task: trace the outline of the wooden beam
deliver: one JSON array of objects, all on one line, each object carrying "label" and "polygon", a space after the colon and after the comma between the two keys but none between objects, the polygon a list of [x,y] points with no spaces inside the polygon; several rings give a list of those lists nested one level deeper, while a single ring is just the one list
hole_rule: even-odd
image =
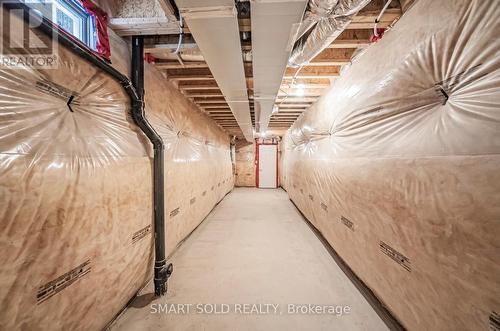
[{"label": "wooden beam", "polygon": [[226,104],[214,104],[210,105],[198,105],[203,109],[217,109],[221,110],[222,109],[226,109],[230,110],[230,107]]},{"label": "wooden beam", "polygon": [[[302,78],[298,78],[295,80],[295,84],[302,84],[307,88],[325,88],[330,86],[330,79],[328,78],[316,78],[312,79]],[[289,87],[292,82],[292,78],[284,78],[282,82],[281,88],[282,87]]]},{"label": "wooden beam", "polygon": [[179,82],[179,86],[178,84],[179,89],[200,89],[215,88],[220,89],[215,81],[201,81],[197,82],[189,81],[182,81],[184,82]]},{"label": "wooden beam", "polygon": [[181,81],[188,81],[207,80],[214,80],[213,76],[211,75],[171,75],[166,78],[170,80]]},{"label": "wooden beam", "polygon": [[214,80],[213,76],[208,68],[188,68],[184,69],[170,69],[166,70],[167,79],[174,80]]},{"label": "wooden beam", "polygon": [[[380,9],[372,10],[369,9],[360,11],[353,19],[351,23],[345,29],[366,29],[373,28],[374,22],[380,12],[381,6]],[[402,13],[401,8],[388,8],[382,16],[380,21],[377,25],[377,27],[382,28],[386,28],[394,21],[401,16]],[[396,0],[394,3],[398,3]]]},{"label": "wooden beam", "polygon": [[350,48],[344,49],[336,49],[326,48],[312,60],[306,65],[311,66],[339,66],[344,65],[350,63],[351,58],[355,50]]},{"label": "wooden beam", "polygon": [[278,106],[280,110],[285,108],[286,109],[305,109],[311,106],[311,104],[282,104]]},{"label": "wooden beam", "polygon": [[[193,86],[187,85],[179,85],[178,88],[185,91],[201,91],[201,90],[205,91],[209,90],[220,91],[220,88],[217,86],[210,86],[192,85]],[[185,81],[188,82],[193,82],[191,81]]]},{"label": "wooden beam", "polygon": [[[179,40],[178,30],[177,34],[163,35],[150,36],[144,37],[144,51],[151,53],[157,52],[163,50],[172,52],[177,49],[178,44]],[[182,43],[182,49],[184,50],[188,49],[193,50],[198,50],[198,47],[192,35],[188,34],[183,36]]]},{"label": "wooden beam", "polygon": [[240,32],[250,32],[251,30],[251,19],[247,18],[243,18],[245,19],[238,19],[238,23]]},{"label": "wooden beam", "polygon": [[189,62],[185,61],[184,64],[181,64],[177,61],[167,60],[169,61],[163,60],[156,60],[154,64],[156,68],[161,70],[166,69],[179,69],[200,68],[208,68],[208,65],[204,62]]},{"label": "wooden beam", "polygon": [[276,103],[278,103],[281,105],[289,103],[310,103],[314,102],[319,98],[317,97],[295,96],[292,96],[290,95],[287,97],[279,97],[276,99]]},{"label": "wooden beam", "polygon": [[202,104],[227,104],[225,99],[223,97],[205,98],[196,98],[196,97],[192,99],[195,103]]},{"label": "wooden beam", "polygon": [[176,14],[175,13],[175,11],[170,1],[166,0],[157,0],[165,14],[166,15],[168,16]]},{"label": "wooden beam", "polygon": [[179,87],[179,89],[185,93],[196,94],[210,93],[208,94],[217,93],[222,93],[218,87],[214,88],[215,87],[207,88],[203,88],[199,89],[189,88],[188,89],[182,88]]},{"label": "wooden beam", "polygon": [[340,67],[336,66],[314,66],[310,67],[302,67],[296,76],[298,68],[287,68],[284,77],[286,79],[292,79],[293,77],[302,78],[312,78],[310,79],[319,78],[326,78],[335,77],[340,75]]},{"label": "wooden beam", "polygon": [[[278,98],[282,98],[286,96],[291,97],[297,97],[299,93],[299,89],[280,89],[279,93],[278,94]],[[320,97],[322,94],[323,90],[318,91],[317,89],[309,89],[302,91],[304,97]]]},{"label": "wooden beam", "polygon": [[191,93],[185,94],[186,97],[191,98],[208,98],[219,97],[217,98],[223,97],[223,95],[220,91],[218,92],[211,92],[195,93]]},{"label": "wooden beam", "polygon": [[286,114],[295,115],[299,115],[304,112],[300,109],[292,109],[280,108],[277,114]]},{"label": "wooden beam", "polygon": [[350,30],[344,30],[337,39],[336,39],[330,44],[329,48],[356,48],[370,44],[370,39],[373,33],[373,29],[352,29]]},{"label": "wooden beam", "polygon": [[156,17],[134,18],[122,18],[118,17],[109,19],[109,27],[120,36],[141,35],[149,35],[172,34],[179,34],[179,27],[178,23],[174,17],[169,16],[167,17]]}]

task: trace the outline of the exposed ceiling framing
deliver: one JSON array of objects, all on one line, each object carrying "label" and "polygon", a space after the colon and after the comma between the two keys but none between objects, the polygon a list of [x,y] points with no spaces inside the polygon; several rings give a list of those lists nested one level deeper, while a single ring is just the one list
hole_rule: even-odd
[{"label": "exposed ceiling framing", "polygon": [[[287,67],[275,105],[278,107],[278,111],[272,115],[268,126],[269,130],[287,130],[298,117],[320,97],[340,73],[342,66],[349,64],[357,49],[369,45],[375,20],[385,3],[385,0],[374,0],[356,15],[353,20],[334,42],[317,56],[307,65],[299,69]],[[393,1],[382,17],[376,27],[386,28],[401,16],[402,12],[398,1]]]},{"label": "exposed ceiling framing", "polygon": [[[156,0],[166,12],[162,16],[153,18],[113,17],[110,25],[119,35],[145,34],[145,51],[155,58],[155,66],[166,74],[167,79],[173,82],[184,95],[191,100],[203,111],[231,135],[243,137],[242,132],[216,80],[189,29],[189,24],[185,24],[182,45],[180,52],[181,62],[174,53],[179,41],[179,25],[168,0]],[[356,49],[369,45],[375,19],[385,3],[385,0],[372,0],[353,20],[336,40],[309,63],[297,72],[297,68],[286,68],[275,103],[278,107],[278,112],[272,115],[268,127],[270,131],[288,129],[295,120],[320,97],[341,72],[342,66],[349,64]],[[236,2],[238,13],[238,22],[248,98],[252,124],[255,128],[255,113],[253,95],[252,42],[251,34],[250,1]],[[381,28],[388,27],[403,14],[398,0],[393,2],[385,12],[377,26]]]}]

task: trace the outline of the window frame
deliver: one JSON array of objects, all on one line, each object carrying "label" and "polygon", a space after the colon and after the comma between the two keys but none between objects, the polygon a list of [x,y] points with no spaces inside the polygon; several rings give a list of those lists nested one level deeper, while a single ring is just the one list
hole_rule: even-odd
[{"label": "window frame", "polygon": [[[69,33],[84,43],[93,50],[96,50],[96,29],[93,15],[87,12],[78,0],[52,0],[52,21],[59,26],[57,23],[57,9],[58,9],[68,16],[75,19],[74,24],[76,24],[78,29],[78,34],[67,31]],[[62,30],[66,30],[61,26]]]}]

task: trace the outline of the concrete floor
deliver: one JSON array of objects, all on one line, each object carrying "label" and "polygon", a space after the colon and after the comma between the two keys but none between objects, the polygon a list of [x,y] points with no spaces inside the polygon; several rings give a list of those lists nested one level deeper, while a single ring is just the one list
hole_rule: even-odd
[{"label": "concrete floor", "polygon": [[[385,324],[353,284],[341,270],[327,250],[305,222],[282,189],[266,189],[236,188],[222,201],[173,255],[174,272],[169,281],[169,290],[166,296],[152,301],[152,286],[148,286],[123,314],[112,325],[111,330],[324,330],[389,330]],[[290,305],[317,305],[310,308],[319,309],[313,313],[305,306],[303,313],[297,313],[298,306],[291,306],[292,311],[288,311]]]}]

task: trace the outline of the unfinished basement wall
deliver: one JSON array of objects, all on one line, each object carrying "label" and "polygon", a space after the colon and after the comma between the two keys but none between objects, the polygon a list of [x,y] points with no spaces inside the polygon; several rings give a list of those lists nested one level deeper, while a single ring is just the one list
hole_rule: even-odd
[{"label": "unfinished basement wall", "polygon": [[[70,329],[75,330],[101,330],[152,276],[154,252],[153,248],[152,147],[147,139],[134,124],[129,116],[130,100],[116,81],[59,45],[58,69],[0,70],[0,88],[2,92],[0,103],[0,211],[1,218],[0,253],[3,266],[0,270],[0,301],[3,308],[0,314],[0,330]],[[233,179],[228,136],[211,120],[186,99],[151,66],[147,65],[145,74],[146,114],[165,141],[166,236],[167,254],[200,223],[213,207],[233,186]],[[129,71],[129,46],[114,35],[112,39],[113,63],[123,72]],[[71,110],[66,103],[70,95],[75,96]]]},{"label": "unfinished basement wall", "polygon": [[[170,163],[166,163],[166,201],[167,215],[174,214],[167,220],[167,227],[171,227],[167,234],[167,254],[171,254],[176,245],[200,223],[213,207],[213,202],[206,205],[196,204],[197,196],[215,196],[218,203],[233,187],[235,180],[232,174],[232,167],[230,151],[230,138],[209,116],[203,113],[188,99],[152,64],[145,63],[145,109],[146,115],[163,138],[166,146],[165,161]],[[131,66],[130,44],[110,30],[110,36],[113,66],[124,73],[129,73]],[[177,190],[169,190],[167,185],[171,185]],[[205,148],[211,152],[204,154]],[[219,181],[220,176],[225,177]]]},{"label": "unfinished basement wall", "polygon": [[238,139],[235,146],[236,150],[236,165],[235,182],[235,186],[242,187],[255,187],[256,183],[255,173],[256,169],[255,160],[255,143],[251,143],[243,139]]},{"label": "unfinished basement wall", "polygon": [[499,247],[500,229],[500,78],[500,2],[463,0],[447,1],[418,0],[380,42],[372,46],[338,79],[327,93],[293,125],[285,138],[285,185],[291,199],[360,278],[367,284],[408,330],[489,330],[492,316],[500,311]]}]

